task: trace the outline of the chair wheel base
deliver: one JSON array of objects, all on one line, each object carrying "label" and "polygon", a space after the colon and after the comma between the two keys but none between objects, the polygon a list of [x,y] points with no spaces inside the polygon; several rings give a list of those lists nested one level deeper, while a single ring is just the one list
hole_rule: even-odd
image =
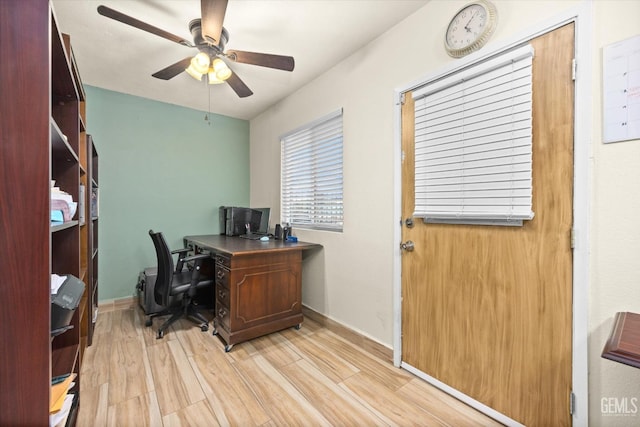
[{"label": "chair wheel base", "polygon": [[152,321],[151,319],[147,319],[145,322],[145,326],[147,327],[151,327],[152,325]]},{"label": "chair wheel base", "polygon": [[233,346],[233,344],[229,345],[226,345],[224,349],[226,353],[230,352]]},{"label": "chair wheel base", "polygon": [[156,339],[162,339],[164,335],[164,331],[163,330],[159,330],[157,333]]},{"label": "chair wheel base", "polygon": [[202,324],[200,328],[202,332],[205,332],[209,330],[209,325],[207,324]]}]

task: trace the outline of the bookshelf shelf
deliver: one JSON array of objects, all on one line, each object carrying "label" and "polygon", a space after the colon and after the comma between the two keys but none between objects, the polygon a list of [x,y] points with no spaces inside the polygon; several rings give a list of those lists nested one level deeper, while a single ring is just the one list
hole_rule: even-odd
[{"label": "bookshelf shelf", "polygon": [[52,377],[66,374],[73,371],[71,369],[76,364],[78,352],[78,344],[54,349],[51,354],[51,373]]},{"label": "bookshelf shelf", "polygon": [[77,220],[70,220],[72,221],[68,221],[61,224],[52,225],[51,228],[51,232],[53,233],[64,230],[74,227],[79,224]]}]

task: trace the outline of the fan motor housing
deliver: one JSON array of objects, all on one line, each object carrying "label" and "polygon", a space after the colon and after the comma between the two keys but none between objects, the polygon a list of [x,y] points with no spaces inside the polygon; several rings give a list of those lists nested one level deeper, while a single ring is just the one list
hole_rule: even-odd
[{"label": "fan motor housing", "polygon": [[197,49],[211,55],[217,55],[223,52],[226,44],[229,40],[229,33],[223,26],[221,34],[220,41],[217,45],[208,41],[202,36],[201,19],[195,19],[189,22],[189,29],[192,35],[194,43]]}]

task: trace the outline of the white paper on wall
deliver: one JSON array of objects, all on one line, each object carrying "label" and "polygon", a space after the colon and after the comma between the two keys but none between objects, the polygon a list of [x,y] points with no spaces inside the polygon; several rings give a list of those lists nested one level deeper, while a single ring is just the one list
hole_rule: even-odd
[{"label": "white paper on wall", "polygon": [[603,47],[603,142],[607,143],[637,139],[640,139],[640,35],[632,37]]}]

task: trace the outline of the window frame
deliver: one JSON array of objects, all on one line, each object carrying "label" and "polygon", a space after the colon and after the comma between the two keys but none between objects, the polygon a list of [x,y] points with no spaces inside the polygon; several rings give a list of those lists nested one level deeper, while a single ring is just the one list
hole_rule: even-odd
[{"label": "window frame", "polygon": [[281,170],[280,207],[282,222],[294,228],[340,232],[344,229],[344,150],[343,109],[342,108],[310,122],[280,136],[281,150]]}]

